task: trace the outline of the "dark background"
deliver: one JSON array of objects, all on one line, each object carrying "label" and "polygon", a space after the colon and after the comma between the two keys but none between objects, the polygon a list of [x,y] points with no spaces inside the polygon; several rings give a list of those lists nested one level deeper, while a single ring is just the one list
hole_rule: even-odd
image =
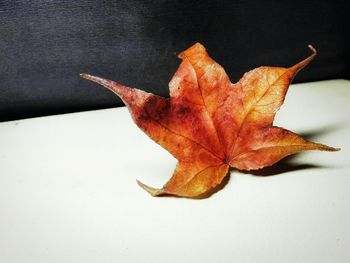
[{"label": "dark background", "polygon": [[312,43],[319,53],[315,61],[299,73],[294,82],[300,82],[349,77],[349,41],[345,38],[349,32],[348,9],[345,1],[185,1],[139,1],[135,0],[105,1],[80,0],[76,1],[51,1],[47,0],[19,1],[6,0],[0,2],[0,121],[118,106],[124,105],[115,95],[94,83],[81,79],[78,73],[85,72],[111,79],[126,85],[139,88],[168,97],[168,83],[179,64],[176,54],[197,42],[204,44],[212,57],[218,61],[226,70],[232,82],[236,82],[244,72],[261,65],[280,66],[290,66],[310,54],[307,45]]}]

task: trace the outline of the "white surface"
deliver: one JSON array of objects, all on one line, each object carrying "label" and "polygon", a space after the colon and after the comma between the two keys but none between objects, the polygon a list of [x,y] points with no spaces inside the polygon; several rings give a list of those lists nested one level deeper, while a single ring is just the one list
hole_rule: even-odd
[{"label": "white surface", "polygon": [[289,91],[285,104],[278,113],[275,124],[300,133],[313,133],[312,140],[343,149],[339,152],[309,152],[297,155],[292,161],[296,165],[313,165],[317,167],[302,169],[287,169],[275,176],[261,177],[232,171],[230,180],[224,188],[207,199],[197,200],[168,197],[156,198],[149,195],[135,184],[136,178],[152,186],[160,187],[169,179],[175,166],[176,160],[141,132],[132,122],[125,108],[103,110],[0,123],[0,263],[27,262],[248,262],[350,262],[350,113],[350,81],[338,80],[293,85]]}]

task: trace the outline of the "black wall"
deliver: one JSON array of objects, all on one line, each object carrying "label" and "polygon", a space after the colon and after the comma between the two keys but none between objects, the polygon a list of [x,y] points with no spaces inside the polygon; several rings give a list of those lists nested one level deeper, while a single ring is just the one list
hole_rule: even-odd
[{"label": "black wall", "polygon": [[289,66],[310,54],[307,44],[313,44],[318,51],[318,58],[298,75],[294,82],[299,82],[349,77],[349,42],[346,37],[349,32],[346,1],[209,1],[183,1],[159,0],[155,1],[129,0],[113,1],[71,0],[55,1],[43,0],[23,1],[0,0],[0,121],[69,112],[117,106],[122,106],[121,101],[114,95],[101,87],[80,78],[79,73],[84,72],[112,79],[123,84],[143,89],[164,96],[168,96],[168,82],[179,64],[176,54],[196,42],[204,44],[209,52],[226,70],[233,82],[237,81],[244,72],[261,65]]}]

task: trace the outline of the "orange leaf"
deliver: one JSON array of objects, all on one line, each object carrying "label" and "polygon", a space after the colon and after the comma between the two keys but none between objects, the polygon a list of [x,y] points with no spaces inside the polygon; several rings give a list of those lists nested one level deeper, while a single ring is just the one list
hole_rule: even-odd
[{"label": "orange leaf", "polygon": [[258,169],[272,165],[288,155],[307,150],[335,151],[339,149],[308,141],[290,131],[272,125],[276,112],[282,104],[291,81],[298,71],[310,62],[316,56],[316,51],[313,47],[309,46],[313,53],[306,59],[289,68],[275,67],[260,67],[247,73],[236,83],[232,84],[223,68],[210,57],[203,46],[198,43],[178,55],[183,60],[169,84],[170,90],[170,98],[166,99],[144,91],[127,87],[106,79],[81,73],[82,77],[96,82],[111,90],[120,97],[128,108],[135,123],[151,138],[171,153],[179,161],[171,179],[160,189],[153,188],[138,182],[140,186],[154,196],[166,194],[188,197],[196,197],[206,193],[219,184],[227,174],[230,167],[242,170]]}]

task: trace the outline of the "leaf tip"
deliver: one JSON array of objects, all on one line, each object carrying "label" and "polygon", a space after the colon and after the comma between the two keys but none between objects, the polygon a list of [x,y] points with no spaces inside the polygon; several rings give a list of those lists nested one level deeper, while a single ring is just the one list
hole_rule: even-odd
[{"label": "leaf tip", "polygon": [[189,57],[195,54],[197,55],[200,54],[206,53],[206,49],[205,48],[201,43],[197,42],[190,47],[184,51],[183,51],[177,56],[181,59],[184,59]]},{"label": "leaf tip", "polygon": [[90,80],[96,82],[97,77],[91,75],[86,73],[80,73],[79,76],[85,79]]},{"label": "leaf tip", "polygon": [[99,77],[95,76],[85,73],[79,73],[80,77],[92,81],[105,87],[113,92],[123,99],[123,95],[125,95],[126,91],[130,89],[113,81]]},{"label": "leaf tip", "polygon": [[317,50],[310,44],[309,43],[308,48],[312,51],[313,55],[316,55],[317,54]]},{"label": "leaf tip", "polygon": [[154,188],[146,185],[146,184],[143,183],[138,180],[136,180],[137,184],[146,191],[153,196],[157,196],[163,193],[163,190],[161,189]]},{"label": "leaf tip", "polygon": [[310,55],[305,59],[296,64],[290,68],[292,70],[294,77],[296,73],[303,68],[312,61],[317,54],[317,50],[310,44],[309,43],[308,47],[312,52],[312,54]]},{"label": "leaf tip", "polygon": [[342,149],[340,148],[329,147],[328,151],[339,151]]},{"label": "leaf tip", "polygon": [[327,151],[331,152],[340,151],[341,149],[342,148],[338,148],[329,146],[322,144],[318,144],[318,148],[316,149],[323,151]]},{"label": "leaf tip", "polygon": [[85,73],[80,73],[79,76],[83,78],[87,79],[91,76],[89,74]]}]

